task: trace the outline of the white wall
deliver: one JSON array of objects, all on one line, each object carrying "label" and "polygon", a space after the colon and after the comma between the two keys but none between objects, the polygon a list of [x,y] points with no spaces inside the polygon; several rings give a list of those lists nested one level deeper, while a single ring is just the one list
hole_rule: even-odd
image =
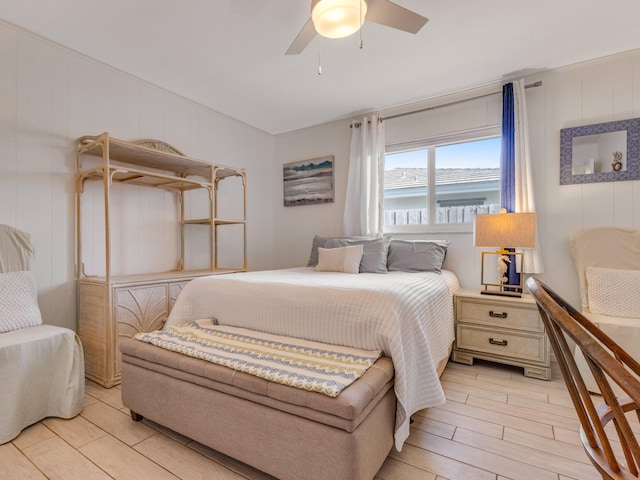
[{"label": "white wall", "polygon": [[[546,270],[540,277],[576,306],[580,305],[577,278],[569,250],[569,238],[584,229],[599,226],[614,226],[640,228],[640,181],[559,186],[559,137],[561,128],[640,117],[640,51],[633,51],[528,77],[526,83],[542,80],[543,86],[526,90],[540,241]],[[336,156],[336,203],[330,206],[283,208],[278,190],[282,179],[275,176],[275,221],[278,226],[275,236],[277,266],[300,265],[306,261],[313,233],[342,234],[342,220],[348,164],[350,134],[347,122],[342,121],[276,136],[274,165],[277,171],[284,162],[332,154]],[[475,108],[467,109],[461,104],[417,115],[402,117],[405,126],[398,130],[391,119],[387,124],[387,141],[396,141],[400,131],[404,130],[405,140],[418,138],[424,131],[426,136],[434,136],[450,130],[469,129],[491,123],[496,114],[494,100],[474,102]],[[423,236],[451,239],[452,243],[447,265],[458,274],[464,288],[479,288],[480,251],[473,247],[471,233]],[[474,92],[467,92],[448,98],[435,99],[425,105],[455,101]],[[398,112],[390,110],[383,117]]]},{"label": "white wall", "polygon": [[[501,124],[501,86],[495,85],[476,89],[437,100],[426,102],[384,113],[383,116],[390,117],[398,113],[427,109],[423,112],[391,118],[386,121],[386,141],[388,145],[408,143],[426,138],[439,138],[444,140],[451,135],[481,135]],[[444,267],[457,273],[461,285],[465,288],[477,288],[480,277],[480,251],[473,246],[473,237],[472,232],[451,231],[428,234],[392,234],[396,238],[427,239],[442,239],[451,241]],[[438,108],[429,109],[439,104]]]},{"label": "white wall", "polygon": [[544,86],[527,91],[532,154],[534,166],[535,189],[540,219],[538,226],[540,230],[546,273],[540,277],[575,306],[580,306],[577,278],[569,249],[569,238],[585,229],[600,226],[613,226],[640,229],[640,181],[611,182],[577,185],[559,185],[559,147],[560,129],[568,127],[640,117],[640,49],[561,69],[550,71],[529,80],[542,80]]},{"label": "white wall", "polygon": [[[274,137],[0,21],[0,221],[31,233],[36,249],[35,270],[45,322],[75,328],[74,141],[79,136],[107,131],[122,139],[156,138],[169,142],[187,154],[200,159],[248,168],[248,193],[249,266],[251,270],[306,265],[313,234],[341,235],[351,133],[348,121],[338,121]],[[579,300],[577,282],[568,248],[569,237],[585,228],[606,225],[640,228],[640,181],[563,186],[558,185],[560,128],[637,117],[640,109],[640,50],[529,77],[526,83],[543,79],[543,86],[527,90],[531,140],[541,242],[546,268],[543,279],[577,306]],[[137,249],[118,260],[125,266],[153,267],[155,252],[173,244],[163,236],[166,200],[157,201],[155,194],[143,189],[120,197],[119,231],[134,231],[139,236]],[[282,198],[282,164],[317,157],[335,155],[335,203],[284,208]],[[472,128],[490,123],[497,110],[491,103],[476,102],[470,111],[458,106],[438,111],[438,121],[430,114],[402,117],[415,128],[429,136],[437,134],[437,127]],[[471,233],[429,235],[453,241],[447,263],[459,276],[464,287],[476,288],[479,281],[479,251],[472,246]],[[469,91],[451,98],[433,99],[424,105],[443,103],[469,95]],[[154,226],[136,229],[139,219],[154,218]],[[387,116],[407,108],[401,107],[381,113]],[[392,120],[386,129],[393,138]],[[95,238],[94,249],[100,250],[100,240]]]},{"label": "white wall", "polygon": [[[342,223],[346,191],[351,133],[348,120],[335,122],[275,136],[274,184],[273,188],[274,194],[273,201],[275,237],[274,242],[274,268],[306,266],[308,260],[313,237],[316,233],[329,236],[342,234]],[[334,154],[334,203],[303,206],[283,207],[283,164],[291,162],[321,157]]]},{"label": "white wall", "polygon": [[[5,23],[0,22],[0,221],[30,233],[36,250],[34,269],[38,285],[40,306],[46,323],[76,328],[75,273],[75,139],[83,135],[93,135],[106,131],[121,139],[152,138],[166,141],[190,156],[208,161],[246,168],[248,179],[248,260],[250,269],[271,268],[273,258],[273,220],[271,208],[263,208],[273,199],[274,172],[272,163],[274,144],[272,136]],[[136,187],[126,193],[115,194],[115,214],[116,246],[134,238],[132,249],[116,258],[123,268],[150,270],[164,267],[163,259],[169,258],[173,265],[175,233],[168,235],[165,228],[173,220],[172,201],[153,190]],[[96,238],[82,245],[100,251],[102,239]]]},{"label": "white wall", "polygon": [[[275,253],[278,267],[285,267],[306,265],[313,236],[317,234],[330,236],[343,234],[342,222],[346,192],[351,133],[348,121],[339,121],[276,136],[275,152],[275,168],[280,174],[275,176],[276,201],[274,207],[274,214],[276,226]],[[399,117],[386,121],[386,139],[388,144],[404,143],[428,137],[435,137],[493,127],[500,124],[501,110],[501,95],[490,95],[470,101],[431,110],[418,114]],[[335,155],[336,161],[335,177],[336,201],[330,205],[282,207],[282,163],[310,158],[320,155]],[[479,282],[480,272],[480,261],[472,244],[472,233],[449,233],[404,235],[394,234],[394,238],[437,238],[451,241],[450,251],[445,266],[457,272],[463,286],[471,288]],[[450,97],[439,102],[445,103],[501,90],[498,85]],[[415,109],[432,106],[433,101],[409,107]],[[400,113],[403,109],[384,112],[383,116]]]}]

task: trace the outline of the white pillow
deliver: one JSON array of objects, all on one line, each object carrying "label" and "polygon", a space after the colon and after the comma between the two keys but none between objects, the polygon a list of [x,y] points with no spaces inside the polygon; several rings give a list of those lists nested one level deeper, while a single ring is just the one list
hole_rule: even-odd
[{"label": "white pillow", "polygon": [[360,262],[363,254],[363,244],[359,245],[350,246],[328,249],[324,248],[318,248],[318,263],[315,271],[339,272],[356,274],[359,273]]},{"label": "white pillow", "polygon": [[640,270],[623,270],[588,266],[586,270],[587,288],[587,294],[590,312],[612,316],[631,318],[640,318]]},{"label": "white pillow", "polygon": [[14,271],[16,272],[0,273],[0,333],[21,329],[42,324],[41,313],[37,301],[37,291],[35,278],[32,272],[28,271]]}]

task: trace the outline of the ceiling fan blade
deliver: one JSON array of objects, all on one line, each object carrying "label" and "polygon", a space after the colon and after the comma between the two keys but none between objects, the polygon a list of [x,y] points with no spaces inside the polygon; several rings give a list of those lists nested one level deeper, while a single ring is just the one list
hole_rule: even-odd
[{"label": "ceiling fan blade", "polygon": [[376,23],[415,34],[427,23],[429,19],[392,2],[388,0],[367,0],[368,9],[365,20]]},{"label": "ceiling fan blade", "polygon": [[301,53],[306,47],[315,37],[317,33],[310,17],[288,49],[285,54],[288,55],[295,55]]}]

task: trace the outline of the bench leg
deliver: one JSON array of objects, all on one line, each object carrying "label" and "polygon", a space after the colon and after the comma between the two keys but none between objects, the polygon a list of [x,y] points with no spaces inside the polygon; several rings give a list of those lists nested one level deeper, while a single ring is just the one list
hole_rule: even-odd
[{"label": "bench leg", "polygon": [[142,420],[143,420],[144,417],[141,415],[133,411],[130,411],[132,420],[138,422]]}]

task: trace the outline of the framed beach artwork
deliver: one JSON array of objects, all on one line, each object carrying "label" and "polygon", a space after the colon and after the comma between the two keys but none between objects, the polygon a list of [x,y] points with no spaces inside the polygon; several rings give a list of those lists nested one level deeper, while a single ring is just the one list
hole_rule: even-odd
[{"label": "framed beach artwork", "polygon": [[313,159],[295,162],[287,163],[283,165],[284,207],[303,205],[308,205],[334,202],[334,158],[332,155]]}]

